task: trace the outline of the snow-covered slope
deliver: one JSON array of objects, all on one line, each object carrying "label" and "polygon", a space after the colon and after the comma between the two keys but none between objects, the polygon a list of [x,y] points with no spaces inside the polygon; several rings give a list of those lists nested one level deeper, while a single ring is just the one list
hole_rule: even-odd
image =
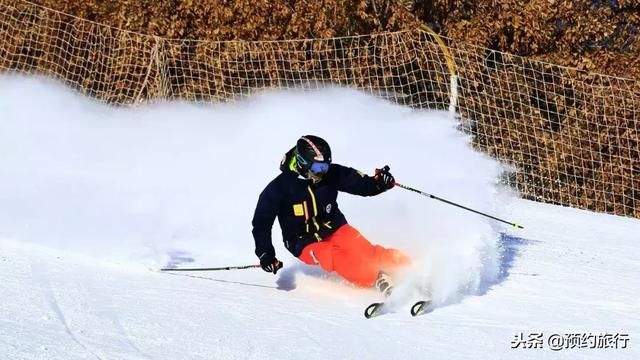
[{"label": "snow-covered slope", "polygon": [[[96,104],[45,80],[4,75],[0,81],[0,359],[286,359],[559,358],[639,358],[640,323],[640,252],[636,244],[640,233],[640,221],[519,200],[496,184],[502,166],[469,148],[468,140],[443,113],[411,111],[352,91],[335,89],[303,94],[288,92],[268,94],[235,105],[201,106],[186,104],[162,104],[136,109],[115,109]],[[286,267],[276,276],[257,270],[170,274],[147,271],[150,266],[224,266],[256,263],[249,224],[259,191],[276,175],[280,157],[305,132],[321,135],[332,143],[335,161],[368,171],[388,163],[399,181],[523,225],[523,230],[507,229],[476,215],[397,189],[371,199],[342,195],[339,202],[348,219],[372,241],[409,251],[417,261],[398,290],[397,305],[380,318],[365,320],[363,307],[380,297],[374,291],[355,288],[293,259],[281,245],[278,226],[274,226],[274,244]],[[566,349],[553,352],[545,340],[554,333],[623,333],[629,337],[626,349]],[[435,310],[421,317],[412,319],[402,296],[410,281],[427,277],[434,283]],[[544,349],[511,349],[515,336],[544,333]]]}]

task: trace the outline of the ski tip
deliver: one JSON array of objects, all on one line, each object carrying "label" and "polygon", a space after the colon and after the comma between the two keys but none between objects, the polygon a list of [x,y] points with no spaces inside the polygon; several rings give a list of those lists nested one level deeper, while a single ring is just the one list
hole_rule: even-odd
[{"label": "ski tip", "polygon": [[412,316],[415,317],[424,314],[427,310],[432,301],[428,300],[426,301],[419,301],[415,303],[414,304],[411,308],[410,311]]},{"label": "ski tip", "polygon": [[372,303],[365,309],[364,314],[367,319],[374,317],[380,314],[380,312],[384,303]]},{"label": "ski tip", "polygon": [[149,267],[148,270],[152,272],[160,272],[160,269],[153,267]]}]

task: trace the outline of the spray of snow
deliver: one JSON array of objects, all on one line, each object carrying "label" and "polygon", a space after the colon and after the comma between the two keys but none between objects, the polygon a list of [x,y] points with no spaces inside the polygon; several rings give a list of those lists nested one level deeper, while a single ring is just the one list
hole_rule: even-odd
[{"label": "spray of snow", "polygon": [[[278,91],[266,93],[232,105],[157,104],[133,109],[107,107],[74,93],[48,80],[2,75],[0,83],[0,236],[112,261],[144,265],[188,262],[192,265],[223,266],[255,262],[250,222],[259,192],[278,172],[280,159],[301,134],[317,134],[331,143],[335,162],[369,172],[388,163],[399,182],[482,211],[501,214],[497,180],[503,167],[470,147],[470,138],[456,130],[456,124],[444,112],[411,110],[352,90],[333,88],[315,92]],[[414,256],[415,264],[408,276],[412,284],[430,279],[436,302],[454,301],[464,294],[479,292],[498,276],[500,228],[486,219],[399,188],[376,197],[364,198],[342,194],[338,201],[348,220],[374,243],[402,249]],[[287,264],[297,263],[282,246],[278,225],[274,225],[274,243],[279,256]],[[411,291],[407,284],[398,293]]]}]

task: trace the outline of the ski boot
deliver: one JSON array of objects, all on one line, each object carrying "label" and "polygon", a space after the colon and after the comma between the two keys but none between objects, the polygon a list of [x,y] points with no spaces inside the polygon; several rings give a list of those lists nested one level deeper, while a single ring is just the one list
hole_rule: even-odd
[{"label": "ski boot", "polygon": [[375,288],[379,291],[386,297],[388,298],[391,294],[393,290],[393,284],[389,275],[383,272],[380,272],[374,284]]},{"label": "ski boot", "polygon": [[[385,298],[388,298],[391,294],[393,290],[393,285],[390,276],[384,272],[380,272],[374,284],[374,287],[383,294]],[[380,314],[384,305],[384,302],[377,302],[369,305],[365,310],[364,314],[367,319],[376,316]]]}]

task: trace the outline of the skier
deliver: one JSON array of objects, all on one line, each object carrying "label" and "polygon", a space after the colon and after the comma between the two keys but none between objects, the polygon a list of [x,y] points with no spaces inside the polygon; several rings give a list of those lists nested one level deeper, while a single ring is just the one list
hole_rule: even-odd
[{"label": "skier", "polygon": [[358,230],[348,224],[336,201],[339,191],[362,196],[372,196],[380,194],[394,187],[395,181],[388,166],[375,170],[375,177],[368,176],[352,168],[332,163],[330,147],[326,141],[317,136],[307,135],[301,137],[295,146],[285,154],[280,165],[281,173],[267,185],[259,197],[252,223],[257,256],[263,270],[276,274],[283,264],[276,257],[271,234],[272,226],[277,216],[282,232],[284,244],[288,251],[305,263],[311,265],[319,265],[327,272],[334,272],[359,287],[375,287],[387,297],[393,288],[387,272],[410,263],[410,258],[398,250],[371,244]]}]

